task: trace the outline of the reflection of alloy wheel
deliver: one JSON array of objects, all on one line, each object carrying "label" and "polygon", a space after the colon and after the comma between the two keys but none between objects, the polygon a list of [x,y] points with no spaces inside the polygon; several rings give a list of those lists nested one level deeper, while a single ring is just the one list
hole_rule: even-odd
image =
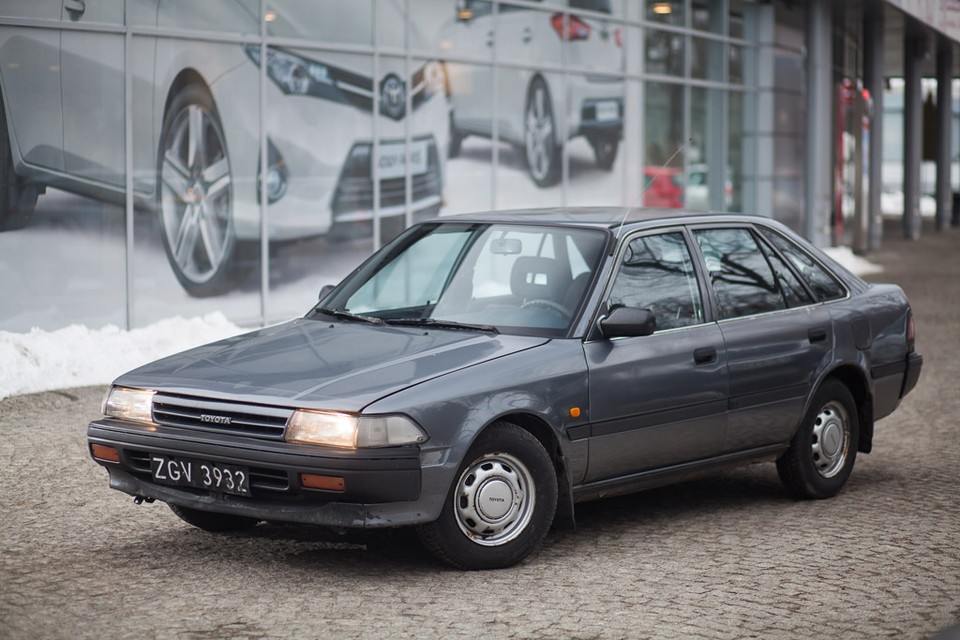
[{"label": "reflection of alloy wheel", "polygon": [[560,180],[561,146],[556,143],[556,126],[549,92],[543,79],[538,77],[533,82],[528,92],[524,121],[524,142],[527,166],[532,179],[539,186],[544,187],[556,184]]},{"label": "reflection of alloy wheel", "polygon": [[167,256],[180,283],[190,295],[200,297],[221,294],[232,285],[236,275],[231,264],[236,244],[233,214],[233,190],[231,170],[223,129],[211,97],[205,89],[191,84],[178,92],[166,114],[160,143],[159,180],[160,219]]},{"label": "reflection of alloy wheel", "polygon": [[826,381],[815,394],[806,417],[794,437],[788,450],[777,462],[777,468],[782,482],[793,495],[802,498],[824,498],[833,496],[843,487],[851,472],[855,461],[858,444],[858,415],[855,401],[846,386],[836,379]]},{"label": "reflection of alloy wheel", "polygon": [[608,171],[612,169],[617,154],[619,143],[618,139],[609,135],[608,137],[601,137],[589,140],[594,152],[597,165],[602,169]]},{"label": "reflection of alloy wheel", "polygon": [[0,96],[0,231],[19,229],[28,223],[35,207],[39,193],[36,185],[30,183],[17,176],[14,170],[12,151],[12,141],[7,129],[7,122],[3,104],[2,96]]},{"label": "reflection of alloy wheel", "polygon": [[449,126],[448,158],[451,159],[458,157],[461,151],[463,139],[466,137],[456,129],[454,115],[452,110],[448,116]]},{"label": "reflection of alloy wheel", "polygon": [[426,548],[437,557],[455,566],[466,569],[491,569],[507,567],[522,561],[539,546],[553,521],[558,495],[557,476],[553,463],[540,441],[528,432],[506,422],[498,422],[488,427],[478,438],[467,454],[448,495],[447,502],[438,520],[418,528],[419,535]]}]

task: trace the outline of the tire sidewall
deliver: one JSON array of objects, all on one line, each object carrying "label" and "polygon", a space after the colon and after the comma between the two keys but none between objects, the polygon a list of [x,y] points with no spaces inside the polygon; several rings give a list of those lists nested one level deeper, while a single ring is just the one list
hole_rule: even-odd
[{"label": "tire sidewall", "polygon": [[[432,541],[428,547],[438,544],[440,548],[429,549],[444,560],[462,569],[494,569],[507,567],[518,563],[531,554],[542,542],[552,524],[557,502],[557,475],[551,459],[541,443],[532,434],[508,423],[498,422],[487,428],[471,447],[457,471],[446,498],[440,518],[424,527]],[[455,511],[455,497],[460,478],[484,454],[506,453],[516,457],[527,467],[533,479],[535,497],[534,512],[526,527],[516,538],[498,546],[484,546],[471,541],[459,528]]]},{"label": "tire sidewall", "polygon": [[[558,142],[557,125],[557,120],[549,87],[544,79],[538,76],[530,84],[524,106],[523,118],[524,136],[523,153],[531,179],[540,187],[554,186],[560,179],[560,163],[562,159],[562,145]],[[527,142],[527,117],[535,95],[538,89],[543,90],[545,105],[552,122],[552,137],[548,156],[549,166],[545,175],[541,177],[534,176],[534,169]]]}]

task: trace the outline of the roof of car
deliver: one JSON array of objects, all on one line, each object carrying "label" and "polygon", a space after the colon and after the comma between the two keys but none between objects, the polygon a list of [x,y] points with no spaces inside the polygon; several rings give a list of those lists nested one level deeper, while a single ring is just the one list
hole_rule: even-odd
[{"label": "roof of car", "polygon": [[524,209],[469,213],[441,217],[438,221],[465,222],[529,223],[548,225],[565,225],[613,229],[623,224],[625,229],[669,223],[729,222],[733,221],[748,222],[767,219],[756,215],[704,212],[691,212],[681,209],[653,208],[631,208],[628,213],[624,207],[567,207]]}]

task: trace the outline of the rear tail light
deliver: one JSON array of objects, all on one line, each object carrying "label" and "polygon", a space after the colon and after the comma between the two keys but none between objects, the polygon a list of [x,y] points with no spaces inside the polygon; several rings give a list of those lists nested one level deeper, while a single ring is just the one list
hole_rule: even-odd
[{"label": "rear tail light", "polygon": [[551,23],[554,29],[560,38],[567,41],[585,40],[589,38],[591,33],[591,29],[589,25],[574,15],[568,15],[565,23],[563,13],[556,13],[551,18]]},{"label": "rear tail light", "polygon": [[906,339],[908,352],[912,353],[915,349],[915,343],[916,331],[914,318],[911,310],[908,314],[906,332]]}]

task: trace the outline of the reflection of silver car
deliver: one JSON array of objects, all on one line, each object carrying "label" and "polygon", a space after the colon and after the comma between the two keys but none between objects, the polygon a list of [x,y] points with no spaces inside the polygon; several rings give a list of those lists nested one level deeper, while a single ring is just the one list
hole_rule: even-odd
[{"label": "reflection of silver car", "polygon": [[[609,76],[571,74],[502,65],[497,70],[497,104],[495,109],[490,99],[493,74],[490,66],[448,62],[449,87],[452,97],[450,156],[457,154],[461,140],[468,135],[492,137],[495,112],[499,138],[523,147],[530,176],[539,187],[555,184],[561,177],[561,149],[566,140],[581,135],[585,136],[593,148],[598,166],[609,171],[615,159],[622,131],[623,81]],[[593,14],[611,14],[611,0],[570,0],[571,14],[500,5],[496,19],[492,12],[492,3],[473,0],[458,0],[455,21],[446,29],[443,37],[452,51],[478,58],[488,57],[495,43],[500,61],[549,62],[555,65],[563,58],[565,46],[568,65],[616,71],[622,68],[622,35],[619,29]],[[565,104],[564,117],[557,111]]]},{"label": "reflection of silver car", "polygon": [[[379,77],[373,78],[371,56],[270,46],[266,55],[267,170],[265,176],[269,239],[282,241],[327,233],[336,225],[370,221],[374,204],[373,164],[379,164],[381,216],[404,214],[407,166],[412,174],[412,208],[416,213],[434,214],[440,207],[448,130],[441,67],[432,61],[405,67],[404,59],[381,59]],[[257,254],[260,235],[260,45],[137,36],[132,39],[132,117],[134,198],[140,208],[158,210],[166,253],[179,281],[192,296],[215,295],[228,289]],[[46,185],[108,201],[123,203],[125,191],[124,114],[124,33],[85,32],[59,27],[68,24],[124,25],[124,4],[38,0],[28,3],[3,3],[0,14],[49,21],[50,28],[0,27],[0,185],[0,229],[24,225]],[[155,0],[130,8],[125,20],[139,28],[190,29],[213,23],[229,33],[259,34],[257,0],[206,0],[200,4]],[[353,33],[370,35],[369,19],[351,3],[328,3],[320,10],[308,3],[274,0],[268,12],[268,34],[289,40],[346,41]],[[372,112],[379,91],[378,156],[372,152]],[[394,2],[378,4],[385,19],[403,20]]]}]

